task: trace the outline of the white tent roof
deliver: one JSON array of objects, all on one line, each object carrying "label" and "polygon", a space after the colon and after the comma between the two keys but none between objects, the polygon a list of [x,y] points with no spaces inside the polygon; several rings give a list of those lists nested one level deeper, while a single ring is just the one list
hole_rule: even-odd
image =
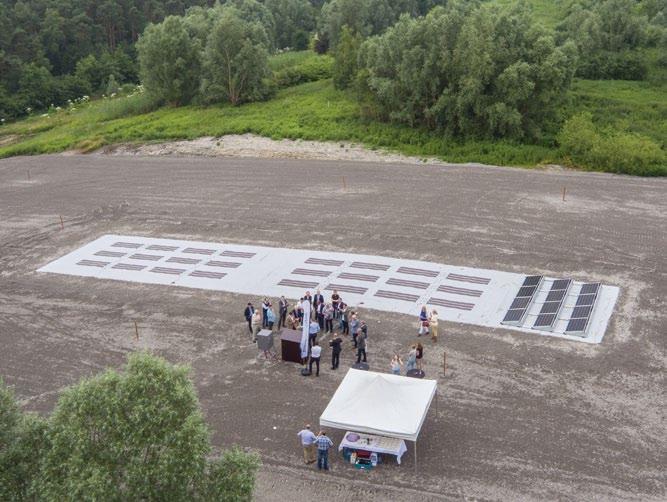
[{"label": "white tent roof", "polygon": [[320,425],[325,426],[416,441],[428,410],[436,391],[436,381],[406,377],[397,375],[350,369],[339,386],[320,418]]}]

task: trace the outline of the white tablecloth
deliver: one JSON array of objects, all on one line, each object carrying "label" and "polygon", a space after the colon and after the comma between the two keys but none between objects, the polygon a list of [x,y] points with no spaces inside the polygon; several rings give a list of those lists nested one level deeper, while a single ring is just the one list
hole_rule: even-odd
[{"label": "white tablecloth", "polygon": [[[339,446],[339,451],[345,448],[355,449],[387,454],[395,455],[397,459],[397,463],[400,464],[402,455],[407,451],[407,447],[405,441],[397,438],[393,438],[362,433],[355,433],[347,430]],[[357,434],[360,438],[354,442],[350,442],[347,436],[351,434]]]}]

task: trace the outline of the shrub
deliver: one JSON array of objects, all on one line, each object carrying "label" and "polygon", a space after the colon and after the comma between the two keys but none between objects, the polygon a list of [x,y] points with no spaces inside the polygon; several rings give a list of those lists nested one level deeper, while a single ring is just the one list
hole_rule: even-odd
[{"label": "shrub", "polygon": [[317,56],[313,55],[304,61],[286,67],[274,72],[273,78],[277,87],[282,88],[288,87],[308,82],[331,78],[332,74],[333,59],[327,55]]},{"label": "shrub", "polygon": [[601,131],[593,124],[591,113],[585,112],[571,117],[564,125],[558,136],[558,141],[564,156],[570,159],[570,164],[587,169],[646,176],[667,175],[667,156],[660,146],[649,138],[638,134],[619,131],[611,129]]}]

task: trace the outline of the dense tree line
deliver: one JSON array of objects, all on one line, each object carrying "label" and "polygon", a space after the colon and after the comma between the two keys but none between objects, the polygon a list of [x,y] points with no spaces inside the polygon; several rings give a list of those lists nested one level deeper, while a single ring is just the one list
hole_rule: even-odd
[{"label": "dense tree line", "polygon": [[124,372],[110,371],[85,380],[63,392],[53,413],[47,418],[22,412],[9,389],[0,381],[0,500],[151,500],[244,502],[252,500],[255,474],[260,462],[256,455],[245,453],[235,448],[224,452],[218,458],[211,458],[210,433],[203,419],[198,400],[187,369],[146,354],[130,355]]},{"label": "dense tree line", "polygon": [[[528,5],[520,1],[510,8],[499,8],[493,0],[326,0],[209,0],[107,0],[98,3],[87,0],[0,0],[0,118],[19,116],[32,109],[40,109],[85,95],[115,90],[121,83],[142,81],[155,102],[174,104],[228,102],[235,104],[271,97],[277,82],[269,78],[268,57],[277,50],[310,48],[335,55],[334,83],[337,88],[355,87],[367,113],[385,119],[443,129],[457,136],[473,134],[534,138],[557,117],[557,110],[572,77],[646,79],[645,47],[667,48],[667,0],[568,0],[563,18],[554,31],[544,29],[531,19]],[[301,81],[291,77],[280,81]]]}]

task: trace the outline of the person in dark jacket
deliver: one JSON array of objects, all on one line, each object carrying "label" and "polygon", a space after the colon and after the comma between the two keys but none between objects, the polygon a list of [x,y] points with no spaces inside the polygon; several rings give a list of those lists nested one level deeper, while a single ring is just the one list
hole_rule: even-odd
[{"label": "person in dark jacket", "polygon": [[317,319],[317,314],[319,314],[321,310],[319,307],[324,304],[324,298],[319,289],[318,289],[315,294],[312,298],[312,310],[314,314],[314,318]]},{"label": "person in dark jacket", "polygon": [[339,366],[339,362],[340,354],[342,350],[342,340],[338,333],[334,333],[332,339],[329,344],[332,350],[332,369],[337,369]]},{"label": "person in dark jacket", "polygon": [[249,301],[245,309],[244,314],[246,321],[247,321],[249,330],[251,334],[253,333],[252,324],[252,317],[255,311],[254,306]]},{"label": "person in dark jacket", "polygon": [[357,363],[361,362],[363,355],[363,362],[367,362],[366,349],[366,335],[363,334],[363,332],[360,332],[357,337]]},{"label": "person in dark jacket", "polygon": [[279,300],[279,310],[278,329],[285,327],[286,323],[287,315],[289,307],[289,302],[282,295]]}]

